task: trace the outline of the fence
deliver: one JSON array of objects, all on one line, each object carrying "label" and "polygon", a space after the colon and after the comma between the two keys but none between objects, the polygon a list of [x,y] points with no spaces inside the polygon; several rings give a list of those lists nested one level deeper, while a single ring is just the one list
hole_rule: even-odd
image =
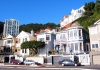
[{"label": "fence", "polygon": [[58,64],[60,60],[61,61],[65,59],[69,59],[74,61],[78,61],[77,60],[83,65],[90,65],[90,59],[89,54],[82,54],[78,55],[52,55],[47,57],[47,64],[51,64],[50,65],[54,64]]}]

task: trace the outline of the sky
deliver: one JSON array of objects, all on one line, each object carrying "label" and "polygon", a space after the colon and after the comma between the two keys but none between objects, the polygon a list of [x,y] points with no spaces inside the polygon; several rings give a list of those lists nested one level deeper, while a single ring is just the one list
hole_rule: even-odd
[{"label": "sky", "polygon": [[23,24],[36,23],[40,23],[44,24],[48,22],[52,22],[58,24],[59,24],[61,19],[63,19],[64,16],[69,14],[70,13],[72,9],[77,9],[84,5],[85,3],[92,2],[90,1],[96,2],[96,0],[0,0],[0,21],[4,21],[3,22],[7,19],[13,18],[14,19],[18,20],[21,26]]}]

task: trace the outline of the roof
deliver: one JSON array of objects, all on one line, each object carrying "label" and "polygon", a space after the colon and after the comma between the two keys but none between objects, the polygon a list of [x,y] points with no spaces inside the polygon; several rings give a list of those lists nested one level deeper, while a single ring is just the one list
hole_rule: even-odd
[{"label": "roof", "polygon": [[22,33],[24,33],[30,36],[31,36],[31,34],[27,32],[23,31],[21,31],[17,36],[17,37]]},{"label": "roof", "polygon": [[92,25],[88,26],[89,27],[93,27],[99,24],[100,24],[100,19],[97,21]]},{"label": "roof", "polygon": [[95,24],[100,24],[100,19],[94,23]]}]

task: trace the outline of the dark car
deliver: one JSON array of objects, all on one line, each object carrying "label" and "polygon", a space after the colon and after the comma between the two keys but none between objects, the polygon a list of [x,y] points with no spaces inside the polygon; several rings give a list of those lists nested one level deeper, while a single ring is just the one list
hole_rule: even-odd
[{"label": "dark car", "polygon": [[11,58],[10,63],[15,64],[22,64],[24,63],[18,60],[12,59]]},{"label": "dark car", "polygon": [[35,62],[36,65],[43,65],[41,63]]}]

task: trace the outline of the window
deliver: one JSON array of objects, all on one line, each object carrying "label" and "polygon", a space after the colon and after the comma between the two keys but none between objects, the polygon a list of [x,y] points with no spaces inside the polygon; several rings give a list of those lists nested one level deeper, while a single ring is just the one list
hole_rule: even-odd
[{"label": "window", "polygon": [[74,46],[72,42],[71,45],[71,50],[74,50]]},{"label": "window", "polygon": [[65,34],[63,34],[63,39],[66,39]]},{"label": "window", "polygon": [[92,44],[92,48],[95,48],[95,46],[96,45]]},{"label": "window", "polygon": [[95,44],[96,48],[98,48],[98,44]]},{"label": "window", "polygon": [[77,35],[77,30],[74,30],[74,37],[78,36]]},{"label": "window", "polygon": [[69,30],[68,32],[68,39],[69,37]]},{"label": "window", "polygon": [[40,38],[39,41],[44,41],[44,38]]},{"label": "window", "polygon": [[50,40],[50,35],[46,35],[46,40]]},{"label": "window", "polygon": [[27,49],[25,49],[25,53],[27,53]]},{"label": "window", "polygon": [[98,44],[92,44],[92,48],[98,48]]},{"label": "window", "polygon": [[7,40],[8,45],[10,43],[12,43],[12,40]]},{"label": "window", "polygon": [[80,52],[82,49],[82,43],[80,43]]},{"label": "window", "polygon": [[73,31],[70,31],[70,37],[73,37]]},{"label": "window", "polygon": [[22,53],[24,53],[24,49],[22,49]]},{"label": "window", "polygon": [[81,30],[79,30],[79,36],[81,36]]},{"label": "window", "polygon": [[75,50],[78,50],[78,43],[75,43]]},{"label": "window", "polygon": [[27,41],[27,38],[25,38],[25,41]]}]

